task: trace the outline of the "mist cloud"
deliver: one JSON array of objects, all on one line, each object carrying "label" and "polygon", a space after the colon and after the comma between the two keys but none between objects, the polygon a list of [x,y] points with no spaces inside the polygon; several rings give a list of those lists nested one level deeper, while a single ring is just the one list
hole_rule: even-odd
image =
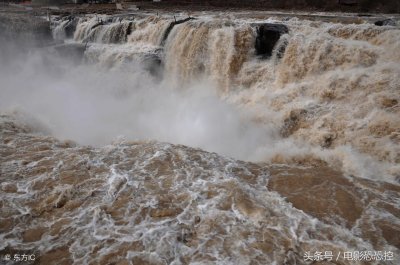
[{"label": "mist cloud", "polygon": [[128,140],[155,140],[187,145],[243,159],[254,157],[259,147],[270,144],[275,130],[264,126],[254,124],[248,117],[233,106],[220,100],[215,93],[216,90],[210,82],[204,81],[185,87],[174,87],[166,81],[161,82],[152,76],[137,63],[131,63],[128,70],[122,66],[113,70],[107,70],[94,65],[76,65],[62,59],[45,56],[40,52],[35,52],[26,60],[19,61],[18,66],[12,75],[3,69],[1,76],[0,105],[1,111],[15,111],[28,114],[41,124],[43,132],[50,132],[55,138],[72,140],[84,145],[102,146],[122,137]]}]

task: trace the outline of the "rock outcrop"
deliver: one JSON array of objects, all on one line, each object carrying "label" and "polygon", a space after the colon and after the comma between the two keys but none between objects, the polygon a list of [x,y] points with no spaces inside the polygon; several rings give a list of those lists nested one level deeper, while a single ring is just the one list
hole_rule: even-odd
[{"label": "rock outcrop", "polygon": [[[258,54],[265,58],[268,58],[272,56],[273,49],[283,34],[287,34],[289,31],[288,27],[282,24],[277,24],[266,23],[257,25],[257,34],[255,46],[257,56]],[[280,53],[284,53],[281,50]]]},{"label": "rock outcrop", "polygon": [[374,24],[377,26],[396,26],[396,22],[394,20],[390,19],[383,19],[385,20],[380,20],[375,22]]}]

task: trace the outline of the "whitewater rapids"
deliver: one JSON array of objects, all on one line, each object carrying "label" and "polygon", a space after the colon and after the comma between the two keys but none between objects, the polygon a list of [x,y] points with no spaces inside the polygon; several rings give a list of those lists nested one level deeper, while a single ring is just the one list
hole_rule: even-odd
[{"label": "whitewater rapids", "polygon": [[[83,48],[82,58],[63,57],[50,47],[32,50],[27,57],[19,55],[7,65],[1,64],[0,117],[0,253],[35,253],[38,264],[313,264],[304,258],[305,253],[332,251],[336,254],[352,251],[385,251],[393,254],[394,260],[368,262],[343,260],[322,264],[397,264],[400,257],[400,104],[400,30],[398,26],[377,27],[370,23],[346,24],[266,16],[250,17],[234,13],[227,14],[199,13],[184,22],[170,26],[188,16],[153,15],[112,16],[93,15],[52,19],[52,37],[67,45]],[[279,23],[288,27],[289,32],[281,36],[269,58],[256,55],[257,26],[261,23]]]}]

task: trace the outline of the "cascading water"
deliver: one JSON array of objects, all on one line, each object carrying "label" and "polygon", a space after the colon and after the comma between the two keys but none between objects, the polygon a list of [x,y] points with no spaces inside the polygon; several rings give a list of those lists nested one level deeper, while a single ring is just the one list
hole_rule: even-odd
[{"label": "cascading water", "polygon": [[[118,16],[96,15],[53,19],[53,38],[84,48],[84,60],[78,64],[44,50],[32,52],[27,60],[15,62],[15,71],[1,66],[2,88],[0,92],[0,176],[1,182],[0,253],[28,252],[37,255],[39,264],[311,264],[306,253],[332,252],[337,263],[323,264],[397,264],[400,257],[400,190],[398,182],[400,177],[400,28],[391,26],[378,27],[368,23],[349,25],[291,18],[252,18],[249,14],[233,13],[226,14],[202,13],[174,18],[163,14]],[[272,29],[282,29],[272,50],[260,55],[256,43],[265,40],[259,37]],[[343,252],[392,254],[393,259],[363,261],[344,259]]]}]

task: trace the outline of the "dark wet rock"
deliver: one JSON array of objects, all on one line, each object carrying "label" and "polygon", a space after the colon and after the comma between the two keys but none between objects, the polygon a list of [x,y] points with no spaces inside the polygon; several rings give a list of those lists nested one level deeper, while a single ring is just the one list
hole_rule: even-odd
[{"label": "dark wet rock", "polygon": [[169,35],[169,34],[172,30],[175,25],[181,24],[193,19],[196,19],[192,17],[189,17],[181,20],[175,20],[175,21],[170,23],[170,24],[164,33],[161,44],[163,47],[165,43]]},{"label": "dark wet rock", "polygon": [[383,19],[385,20],[380,20],[375,22],[374,24],[377,26],[396,26],[396,22],[394,20],[390,19]]},{"label": "dark wet rock", "polygon": [[[257,55],[261,55],[265,58],[269,58],[272,54],[274,48],[280,38],[284,34],[288,34],[289,30],[287,26],[282,24],[277,24],[266,23],[262,24],[257,24],[257,34],[255,46],[256,52]],[[284,54],[285,45],[280,48],[279,54]]]},{"label": "dark wet rock", "polygon": [[65,28],[65,33],[67,38],[72,38],[76,29],[76,27],[78,23],[79,19],[72,16],[70,16],[69,18],[68,16],[69,22]]},{"label": "dark wet rock", "polygon": [[127,41],[128,36],[132,33],[132,24],[134,23],[130,22],[128,28],[126,30],[126,34],[125,38]]}]

